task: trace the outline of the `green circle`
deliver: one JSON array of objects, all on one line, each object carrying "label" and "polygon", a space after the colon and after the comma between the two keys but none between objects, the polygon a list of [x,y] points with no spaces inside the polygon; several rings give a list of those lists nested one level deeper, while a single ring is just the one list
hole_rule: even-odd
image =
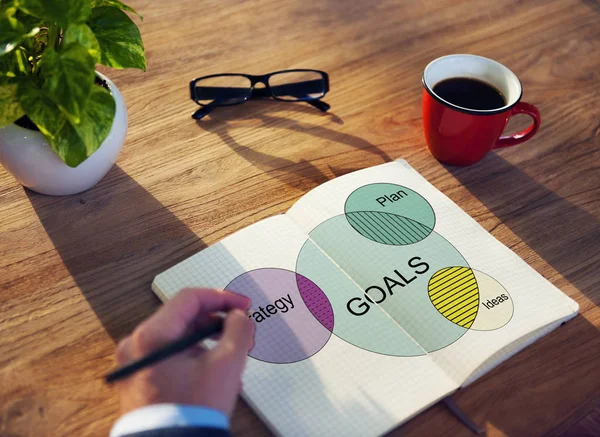
[{"label": "green circle", "polygon": [[466,261],[453,245],[434,231],[427,238],[410,245],[382,245],[363,237],[354,230],[343,214],[323,222],[313,230],[301,250],[297,261],[296,272],[310,279],[325,293],[333,309],[335,320],[333,333],[340,338],[358,347],[377,353],[396,356],[416,356],[446,347],[465,334],[467,329],[453,323],[441,315],[432,304],[428,292],[428,284],[434,273],[448,266],[468,266]]},{"label": "green circle", "polygon": [[435,214],[430,204],[421,195],[406,187],[388,183],[375,183],[360,187],[350,194],[345,205],[345,216],[352,228],[364,237],[376,242],[383,244],[399,246],[414,244],[424,239],[431,234],[435,225]]}]

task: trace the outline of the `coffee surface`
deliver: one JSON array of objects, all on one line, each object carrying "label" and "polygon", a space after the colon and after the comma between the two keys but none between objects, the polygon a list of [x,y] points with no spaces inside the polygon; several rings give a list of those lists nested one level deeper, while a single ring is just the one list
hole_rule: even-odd
[{"label": "coffee surface", "polygon": [[491,110],[501,108],[506,105],[506,101],[502,93],[493,86],[489,84],[479,80],[471,78],[463,78],[459,77],[444,80],[436,84],[433,88],[433,92],[446,101],[463,108],[477,110]]}]

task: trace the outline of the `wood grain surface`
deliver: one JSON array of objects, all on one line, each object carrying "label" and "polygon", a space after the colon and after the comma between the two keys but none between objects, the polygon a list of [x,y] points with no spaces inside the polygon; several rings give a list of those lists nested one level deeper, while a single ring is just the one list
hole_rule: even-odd
[{"label": "wood grain surface", "polygon": [[[95,188],[78,195],[55,199],[26,190],[0,168],[0,436],[106,436],[118,413],[117,393],[103,384],[101,377],[114,366],[114,345],[160,305],[149,286],[155,275],[222,238],[258,220],[285,211],[305,192],[336,176],[403,157],[504,244],[581,305],[580,315],[456,395],[457,404],[492,436],[563,436],[600,435],[600,95],[600,4],[598,0],[456,1],[389,1],[171,0],[167,2],[133,0],[129,2],[145,17],[140,26],[148,57],[148,72],[105,70],[123,93],[130,113],[128,138],[114,168]],[[421,127],[421,72],[430,60],[449,53],[474,53],[495,59],[513,69],[524,85],[524,100],[539,106],[543,123],[537,136],[527,144],[494,152],[472,168],[442,166],[427,151]],[[196,105],[188,97],[188,81],[196,76],[222,72],[262,73],[296,67],[324,69],[331,76],[330,114],[322,114],[308,105],[263,101],[217,110],[197,124],[190,116]],[[391,434],[407,436],[471,436],[442,406],[435,406]],[[265,427],[242,401],[233,418],[234,435],[246,437],[269,435]],[[525,116],[510,122],[511,131],[529,122]]]}]

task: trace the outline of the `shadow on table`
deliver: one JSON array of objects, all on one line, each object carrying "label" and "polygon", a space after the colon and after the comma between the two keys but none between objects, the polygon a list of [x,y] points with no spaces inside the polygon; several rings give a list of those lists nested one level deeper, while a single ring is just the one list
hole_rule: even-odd
[{"label": "shadow on table", "polygon": [[[599,329],[583,317],[578,316],[565,325],[560,327],[509,359],[464,389],[460,389],[452,396],[461,409],[478,425],[488,432],[484,435],[572,437],[578,434],[562,433],[596,405],[600,386],[600,367],[598,363],[600,347]],[[385,437],[441,436],[472,437],[476,435],[459,422],[442,404],[438,403],[429,409],[392,432]]]},{"label": "shadow on table", "polygon": [[[143,320],[156,310],[160,303],[150,287],[155,276],[170,267],[205,248],[206,244],[190,229],[145,189],[116,165],[97,186],[81,194],[62,197],[45,196],[26,190],[31,203],[62,260],[96,316],[115,342],[127,335]],[[310,361],[305,361],[304,378],[282,384],[276,370],[284,367],[273,365],[274,372],[264,374],[261,384],[281,385],[278,402],[281,414],[287,414],[304,395],[307,385],[317,391],[325,389]],[[248,405],[240,401],[233,422],[233,428],[240,431],[240,437],[246,431],[267,430],[255,415],[250,415]],[[277,330],[281,352],[304,347],[290,327],[284,323],[279,325]],[[332,414],[338,406],[329,403],[326,394],[316,395],[321,401],[320,408]],[[359,413],[361,408],[359,403],[350,402],[344,415],[349,418]],[[232,253],[230,259],[225,261],[232,271],[244,271]],[[272,299],[272,294],[260,288],[254,296],[256,301]],[[277,297],[282,293],[278,288]]]},{"label": "shadow on table", "polygon": [[[321,113],[312,107],[299,103],[292,104],[265,100],[247,102],[241,105],[217,108],[208,116],[201,120],[197,121],[198,126],[207,131],[215,134],[236,153],[258,168],[270,174],[289,186],[293,188],[304,190],[326,182],[329,178],[312,163],[303,159],[297,162],[288,159],[270,155],[241,144],[232,136],[231,131],[239,127],[243,127],[245,122],[257,120],[263,123],[258,128],[275,130],[277,132],[286,131],[297,132],[364,150],[380,157],[383,162],[389,162],[394,160],[378,147],[359,137],[334,130],[327,127],[302,122],[295,119],[273,114],[279,111],[313,114],[316,121],[320,118],[327,118],[333,123],[342,125],[343,121],[333,113]],[[330,167],[336,176],[349,172],[343,170]],[[282,141],[281,147],[285,147],[285,141]]]},{"label": "shadow on table", "polygon": [[61,197],[44,196],[27,190],[27,194],[41,222],[78,287],[103,326],[115,342],[131,332],[136,325],[151,314],[160,303],[150,287],[154,277],[169,267],[206,247],[203,241],[147,191],[116,165],[98,185],[87,191],[76,195]]},{"label": "shadow on table", "polygon": [[596,305],[600,305],[600,294],[597,289],[598,283],[597,265],[590,258],[597,255],[597,244],[600,240],[600,220],[581,207],[555,193],[496,154],[490,153],[482,162],[472,167],[464,168],[446,166],[446,168],[506,226],[533,250]]},{"label": "shadow on table", "polygon": [[[567,432],[578,413],[585,414],[586,405],[595,398],[600,388],[600,369],[597,364],[600,341],[597,327],[580,315],[570,322],[544,337],[493,370],[465,390],[460,390],[453,396],[466,413],[476,413],[472,418],[490,432],[511,435],[530,435],[533,430],[524,428],[537,420],[553,430],[547,436],[563,437],[574,435]],[[600,305],[597,266],[593,259],[597,254],[597,243],[600,239],[600,224],[599,219],[581,207],[555,193],[495,153],[489,153],[483,161],[474,166],[463,168],[446,166],[447,170],[521,240],[571,283],[595,305]],[[472,436],[473,434],[452,417],[443,407],[438,405],[401,427],[397,435],[421,435],[433,429],[444,429],[438,435]],[[524,414],[531,419],[522,421]]]},{"label": "shadow on table", "polygon": [[583,0],[583,3],[587,5],[595,12],[600,14],[600,2],[597,1],[599,0]]}]

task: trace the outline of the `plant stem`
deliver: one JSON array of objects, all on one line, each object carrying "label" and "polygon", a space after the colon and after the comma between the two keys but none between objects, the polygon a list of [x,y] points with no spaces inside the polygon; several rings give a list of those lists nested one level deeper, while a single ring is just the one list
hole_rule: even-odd
[{"label": "plant stem", "polygon": [[55,25],[50,25],[48,31],[48,46],[54,49],[54,50],[58,49],[59,44],[60,30],[59,26]]}]

